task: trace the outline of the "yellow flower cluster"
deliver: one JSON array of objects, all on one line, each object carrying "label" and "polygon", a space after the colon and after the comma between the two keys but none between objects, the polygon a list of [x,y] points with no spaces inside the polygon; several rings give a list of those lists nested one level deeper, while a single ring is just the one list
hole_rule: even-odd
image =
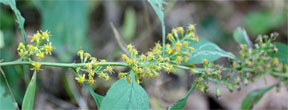
[{"label": "yellow flower cluster", "polygon": [[33,35],[31,40],[31,44],[25,45],[21,42],[19,44],[17,49],[18,53],[18,54],[22,59],[26,59],[34,55],[38,57],[38,59],[42,59],[46,56],[44,55],[51,55],[52,53],[53,47],[51,43],[50,41],[49,43],[49,36],[50,36],[48,31],[42,32],[44,31],[37,31],[37,33]]},{"label": "yellow flower cluster", "polygon": [[[95,73],[101,78],[105,80],[109,80],[110,78],[111,77],[107,74],[113,72],[113,68],[111,66],[107,66],[105,69],[103,66],[99,66],[98,63],[100,62],[102,63],[107,61],[102,59],[103,60],[98,61],[97,58],[93,57],[88,53],[83,51],[84,50],[79,50],[77,54],[79,56],[80,56],[81,63],[85,63],[85,66],[84,66],[79,69],[85,73],[83,73],[79,74],[75,79],[80,83],[84,83],[82,82],[87,81],[89,85],[93,85],[95,80],[94,77]],[[86,79],[85,74],[88,74],[88,79]]]},{"label": "yellow flower cluster", "polygon": [[[174,72],[176,71],[174,67],[175,65],[179,65],[183,62],[187,62],[189,59],[190,53],[195,49],[190,45],[188,45],[192,42],[197,42],[199,41],[197,37],[195,35],[195,25],[190,25],[186,34],[182,26],[176,29],[172,29],[172,33],[169,33],[167,37],[171,43],[166,44],[165,46],[164,55],[163,54],[163,47],[159,44],[161,43],[156,43],[154,47],[149,51],[145,54],[138,55],[138,52],[130,43],[127,47],[127,48],[129,52],[129,58],[127,54],[123,54],[121,58],[125,61],[134,72],[135,74],[136,80],[139,84],[141,78],[147,77],[151,78],[152,77],[157,77],[159,76],[159,72],[162,70],[169,72]],[[119,72],[118,77],[122,78],[127,76],[130,74],[126,73],[120,73]]]}]

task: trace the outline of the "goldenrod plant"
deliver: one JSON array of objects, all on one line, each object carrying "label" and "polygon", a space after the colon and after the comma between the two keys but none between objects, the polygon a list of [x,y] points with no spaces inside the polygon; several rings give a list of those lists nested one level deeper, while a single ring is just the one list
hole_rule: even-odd
[{"label": "goldenrod plant", "polygon": [[[74,70],[75,74],[75,80],[86,87],[95,101],[99,109],[103,110],[120,109],[141,109],[149,110],[148,96],[143,88],[139,85],[144,78],[157,78],[161,74],[174,74],[179,69],[190,71],[191,75],[197,77],[188,93],[185,97],[169,107],[169,109],[183,109],[190,94],[196,88],[203,93],[208,92],[209,88],[208,83],[212,82],[225,85],[231,92],[235,89],[240,90],[242,84],[248,84],[253,82],[262,75],[269,74],[280,79],[278,83],[267,88],[256,90],[249,94],[242,103],[242,109],[251,109],[261,98],[265,93],[280,84],[288,86],[288,73],[287,56],[280,56],[276,54],[280,51],[286,51],[276,46],[279,45],[272,42],[278,36],[277,32],[270,35],[262,35],[258,37],[255,44],[252,44],[245,31],[241,28],[236,29],[234,33],[234,38],[240,45],[239,58],[235,57],[232,53],[224,51],[215,44],[208,41],[199,40],[199,37],[196,32],[196,24],[191,24],[186,27],[173,28],[169,34],[165,35],[165,30],[163,10],[162,6],[164,2],[158,2],[152,0],[148,0],[161,20],[163,32],[163,40],[154,44],[155,46],[145,53],[140,52],[131,44],[127,45],[128,53],[120,56],[123,61],[119,62],[110,62],[103,59],[99,59],[94,57],[90,54],[81,49],[76,53],[80,60],[78,63],[65,63],[45,62],[41,61],[45,56],[52,55],[53,50],[58,47],[53,47],[53,43],[49,40],[53,37],[48,30],[43,31],[39,30],[35,34],[27,37],[31,37],[30,42],[26,43],[26,34],[23,26],[20,26],[23,37],[23,42],[20,42],[17,49],[19,59],[15,61],[1,62],[0,67],[19,65],[29,65],[31,69],[34,73],[25,94],[21,108],[31,110],[33,107],[37,77],[36,74],[41,72],[43,66],[52,67],[69,68]],[[96,77],[106,80],[111,80],[110,74],[118,74],[119,80],[110,88],[105,96],[101,96],[94,92],[91,86],[95,83]],[[1,3],[7,4],[12,8],[15,13],[19,25],[24,24],[24,19],[17,9],[14,0],[5,0]],[[215,64],[215,60],[225,56],[230,61],[231,65],[225,67],[219,64]],[[124,66],[129,68],[130,72],[120,72],[113,70],[114,66]],[[220,97],[220,89],[216,86],[216,95]],[[165,44],[165,40],[170,41]],[[228,73],[223,76],[223,72]],[[15,109],[20,109],[17,105]]]}]

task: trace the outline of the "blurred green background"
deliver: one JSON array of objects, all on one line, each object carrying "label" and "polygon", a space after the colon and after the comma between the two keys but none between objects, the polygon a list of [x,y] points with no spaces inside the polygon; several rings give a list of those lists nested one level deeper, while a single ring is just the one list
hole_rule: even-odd
[{"label": "blurred green background", "polygon": [[[76,52],[80,49],[90,52],[94,56],[100,59],[104,58],[110,61],[121,61],[119,56],[123,53],[117,43],[112,30],[110,23],[113,23],[123,39],[127,44],[131,43],[143,53],[153,47],[154,43],[161,40],[161,25],[155,13],[152,8],[146,0],[17,0],[17,6],[25,20],[25,29],[29,37],[38,30],[47,30],[52,33],[51,40],[56,48],[53,53],[53,56],[45,58],[43,61],[56,62],[77,62]],[[209,40],[217,44],[225,50],[237,54],[238,46],[233,39],[233,31],[238,27],[242,27],[246,29],[253,42],[259,34],[268,34],[272,32],[277,32],[281,35],[275,40],[287,44],[288,37],[287,12],[287,1],[283,0],[215,0],[178,0],[169,0],[165,6],[165,16],[166,32],[170,32],[172,28],[180,26],[186,27],[190,24],[196,24],[198,37],[203,40]],[[35,104],[35,109],[74,109],[79,108],[83,109],[96,108],[96,104],[92,100],[87,91],[74,81],[74,76],[73,71],[59,68],[43,68],[39,76],[37,92]],[[180,71],[174,74],[162,74],[159,79],[154,79],[151,81],[144,81],[143,86],[149,95],[150,105],[152,109],[163,109],[174,103],[179,99],[184,96],[191,83],[192,77],[184,71]],[[7,6],[0,4],[0,57],[1,61],[12,61],[18,59],[16,48],[18,43],[22,41],[21,33],[17,26],[14,15],[11,9]],[[8,67],[2,67],[6,75],[18,103],[21,105],[25,90],[31,76],[31,72],[22,66],[10,66]],[[189,104],[186,106],[207,109],[212,108],[229,109],[230,107],[219,102],[209,95],[200,95],[206,104],[202,103],[197,105]],[[96,92],[103,96],[116,79],[117,73],[114,74],[115,78],[107,82],[97,78],[96,83],[93,87]],[[6,87],[4,81],[1,76],[1,83],[0,94]],[[115,68],[124,72],[128,68]],[[6,88],[2,95],[8,94]],[[28,36],[27,40],[31,40]],[[198,105],[205,104],[202,106]]]}]

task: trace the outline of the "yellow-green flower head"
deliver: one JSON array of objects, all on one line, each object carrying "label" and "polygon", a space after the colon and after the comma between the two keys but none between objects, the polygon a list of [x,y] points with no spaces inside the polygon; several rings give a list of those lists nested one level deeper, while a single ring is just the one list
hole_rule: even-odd
[{"label": "yellow-green flower head", "polygon": [[19,56],[22,58],[24,58],[24,56],[28,54],[28,52],[23,50],[22,48],[20,51],[18,51]]},{"label": "yellow-green flower head", "polygon": [[132,49],[132,55],[138,55],[138,51],[136,49]]},{"label": "yellow-green flower head", "polygon": [[17,50],[24,49],[25,49],[25,46],[21,41],[18,46]]},{"label": "yellow-green flower head", "polygon": [[279,62],[278,58],[273,58],[272,63],[273,65],[274,63],[274,65],[279,63]]},{"label": "yellow-green flower head", "polygon": [[113,68],[111,66],[107,66],[106,68],[108,72],[112,72],[113,70]]},{"label": "yellow-green flower head", "polygon": [[137,67],[133,67],[132,70],[136,73],[138,73],[138,68]]},{"label": "yellow-green flower head", "polygon": [[130,65],[134,62],[130,59],[127,59],[125,62],[129,65]]},{"label": "yellow-green flower head", "polygon": [[121,58],[125,61],[125,60],[129,59],[128,58],[126,54],[122,54]]},{"label": "yellow-green flower head", "polygon": [[89,76],[94,77],[94,73],[95,74],[92,69],[91,71],[90,69],[89,74]]},{"label": "yellow-green flower head", "polygon": [[172,34],[173,33],[169,33],[167,36],[168,39],[170,40],[174,40],[174,38]]},{"label": "yellow-green flower head", "polygon": [[181,42],[179,41],[177,41],[175,45],[177,47],[181,47]]},{"label": "yellow-green flower head", "polygon": [[92,64],[86,64],[85,67],[90,70],[92,70]]},{"label": "yellow-green flower head", "polygon": [[177,34],[177,30],[174,28],[173,27],[172,32],[173,34]]},{"label": "yellow-green flower head", "polygon": [[107,62],[105,59],[103,59],[99,61],[102,63]]},{"label": "yellow-green flower head", "polygon": [[33,68],[30,70],[34,70],[39,71],[41,66],[42,65],[38,62],[33,62],[32,64]]},{"label": "yellow-green flower head", "polygon": [[89,78],[88,83],[90,86],[94,84],[94,79],[93,78]]},{"label": "yellow-green flower head", "polygon": [[183,44],[184,47],[186,47],[190,44],[189,43],[188,41],[184,41]]},{"label": "yellow-green flower head", "polygon": [[154,56],[152,52],[148,52],[147,55],[148,53],[148,60],[153,60],[154,58]]},{"label": "yellow-green flower head", "polygon": [[198,43],[200,41],[198,40],[200,39],[196,38],[195,37],[194,42]]},{"label": "yellow-green flower head", "polygon": [[126,77],[127,73],[120,72],[119,74],[118,72],[118,78],[122,78]]},{"label": "yellow-green flower head", "polygon": [[36,47],[32,45],[28,45],[28,50],[30,51],[34,51]]},{"label": "yellow-green flower head", "polygon": [[128,46],[127,44],[127,48],[130,52],[131,51],[133,47],[130,43]]},{"label": "yellow-green flower head", "polygon": [[181,56],[177,56],[176,59],[176,65],[177,65],[181,64],[182,60],[182,57]]},{"label": "yellow-green flower head", "polygon": [[146,61],[146,57],[143,53],[141,56],[140,54],[140,60],[142,61]]},{"label": "yellow-green flower head", "polygon": [[49,55],[47,54],[51,55],[53,53],[51,53],[53,49],[51,42],[48,44],[44,44],[45,52],[46,55]]},{"label": "yellow-green flower head", "polygon": [[87,58],[91,57],[92,56],[88,53],[84,53],[84,57]]},{"label": "yellow-green flower head", "polygon": [[194,31],[195,29],[195,25],[194,24],[190,24],[188,28],[189,31]]},{"label": "yellow-green flower head", "polygon": [[190,58],[186,56],[185,58],[184,56],[184,62],[187,62],[189,59]]},{"label": "yellow-green flower head", "polygon": [[183,27],[178,27],[177,30],[179,33],[183,34],[184,30]]},{"label": "yellow-green flower head", "polygon": [[110,79],[109,75],[102,72],[101,72],[99,76],[99,77],[104,79],[105,80],[109,80]]},{"label": "yellow-green flower head", "polygon": [[48,42],[49,40],[49,35],[50,37],[48,30],[47,30],[44,32],[41,31],[41,37],[44,41],[45,38]]},{"label": "yellow-green flower head", "polygon": [[135,58],[132,62],[133,65],[137,65],[138,62]]},{"label": "yellow-green flower head", "polygon": [[190,34],[193,39],[195,37],[195,33],[193,32],[190,33]]},{"label": "yellow-green flower head", "polygon": [[83,83],[85,80],[85,74],[82,74],[82,76],[79,76],[74,79],[76,80],[80,83]]},{"label": "yellow-green flower head", "polygon": [[173,49],[172,48],[168,48],[167,51],[168,56],[169,55],[173,53]]},{"label": "yellow-green flower head", "polygon": [[39,59],[43,59],[45,57],[44,53],[40,52],[41,53],[37,53],[36,56],[38,56]]},{"label": "yellow-green flower head", "polygon": [[207,59],[203,59],[203,64],[207,64],[208,62],[208,60]]},{"label": "yellow-green flower head", "polygon": [[77,53],[77,55],[82,56],[83,56],[84,52],[81,48]]},{"label": "yellow-green flower head", "polygon": [[34,42],[38,44],[40,40],[41,34],[38,32],[32,36],[32,38],[31,42]]},{"label": "yellow-green flower head", "polygon": [[194,47],[189,47],[190,52],[191,51],[194,51]]}]

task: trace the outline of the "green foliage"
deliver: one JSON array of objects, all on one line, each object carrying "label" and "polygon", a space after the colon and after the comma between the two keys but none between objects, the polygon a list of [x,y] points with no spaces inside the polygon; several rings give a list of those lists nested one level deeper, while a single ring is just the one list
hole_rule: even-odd
[{"label": "green foliage", "polygon": [[123,78],[119,80],[114,84],[112,86],[108,91],[107,95],[104,98],[101,105],[101,110],[116,110],[120,109],[131,110],[137,110],[139,109],[144,110],[148,110],[149,108],[148,96],[147,95],[145,91],[132,77],[132,83],[130,84],[127,80]]},{"label": "green foliage", "polygon": [[84,0],[80,2],[77,0],[72,0],[68,2],[66,1],[57,0],[47,1],[48,0],[42,1],[36,0],[34,1],[36,5],[40,9],[42,16],[42,27],[43,31],[48,30],[54,35],[51,38],[52,45],[58,48],[54,49],[58,52],[61,52],[60,57],[61,62],[69,62],[71,59],[71,55],[76,53],[79,48],[79,47],[83,47],[83,49],[85,49],[89,48],[89,40],[86,39],[89,16],[89,10],[88,1]]},{"label": "green foliage", "polygon": [[256,104],[260,101],[264,94],[273,88],[274,88],[275,85],[271,85],[273,86],[270,86],[266,88],[255,90],[249,93],[246,97],[242,102],[241,109],[244,110],[248,110],[252,108],[254,104],[255,105]]},{"label": "green foliage", "polygon": [[271,57],[275,57],[279,59],[282,63],[288,64],[288,45],[278,42],[274,42],[273,44],[275,45],[278,50],[278,52],[276,53],[270,53],[270,55]]},{"label": "green foliage", "polygon": [[83,83],[88,90],[91,95],[96,103],[98,107],[99,109],[101,104],[101,103],[103,99],[103,96],[100,95],[95,93],[92,87],[86,82]]},{"label": "green foliage", "polygon": [[184,62],[183,64],[185,65],[192,64],[202,64],[203,60],[206,59],[210,62],[214,61],[222,57],[226,57],[234,59],[235,57],[234,55],[225,51],[220,48],[215,44],[211,42],[202,40],[201,39],[198,43],[192,42],[191,41],[189,45],[192,45],[195,49],[191,54],[189,58],[188,62]]},{"label": "green foliage", "polygon": [[128,8],[125,12],[124,25],[123,23],[122,32],[123,38],[124,38],[126,42],[128,42],[132,41],[133,38],[135,34],[136,30],[136,14],[134,9],[130,8]]},{"label": "green foliage", "polygon": [[14,105],[14,103],[11,96],[10,95],[6,90],[5,92],[5,89],[3,85],[1,85],[0,88],[0,109],[2,110],[6,109],[4,110],[15,110],[16,109]]},{"label": "green foliage", "polygon": [[238,27],[235,31],[234,29],[233,37],[236,42],[240,44],[245,44],[249,46],[250,47],[252,47],[252,42],[251,42],[247,33],[246,30],[240,27]]},{"label": "green foliage", "polygon": [[244,19],[245,26],[247,30],[255,35],[261,34],[265,34],[270,31],[270,30],[285,24],[286,21],[287,23],[287,20],[285,16],[288,16],[284,14],[286,13],[285,12],[281,12],[277,13],[276,12],[271,10],[272,11],[257,11],[249,13]]},{"label": "green foliage", "polygon": [[[163,10],[164,9],[163,6],[165,3],[163,0],[148,0],[148,1],[151,5],[158,16],[160,20],[162,29],[162,42],[163,50],[165,50],[165,35],[166,37],[165,30],[165,25],[164,16],[165,18]],[[164,51],[163,54],[164,56]]]},{"label": "green foliage", "polygon": [[14,20],[12,13],[11,15],[8,11],[4,10],[2,9],[4,8],[0,8],[0,14],[1,12],[0,21],[0,27],[1,31],[3,28],[3,30],[6,29],[10,29],[12,26],[13,28],[14,22],[13,18]]},{"label": "green foliage", "polygon": [[29,84],[25,93],[25,94],[22,105],[22,109],[25,110],[31,110],[33,109],[34,101],[35,94],[36,90],[36,83],[37,77],[37,73],[38,72],[34,71],[33,75]]},{"label": "green foliage", "polygon": [[6,5],[9,5],[10,7],[14,12],[16,16],[19,28],[20,28],[23,38],[23,41],[25,45],[26,43],[26,33],[24,29],[24,24],[25,20],[22,16],[20,12],[16,7],[16,3],[15,0],[0,0],[0,3],[2,3]]}]

